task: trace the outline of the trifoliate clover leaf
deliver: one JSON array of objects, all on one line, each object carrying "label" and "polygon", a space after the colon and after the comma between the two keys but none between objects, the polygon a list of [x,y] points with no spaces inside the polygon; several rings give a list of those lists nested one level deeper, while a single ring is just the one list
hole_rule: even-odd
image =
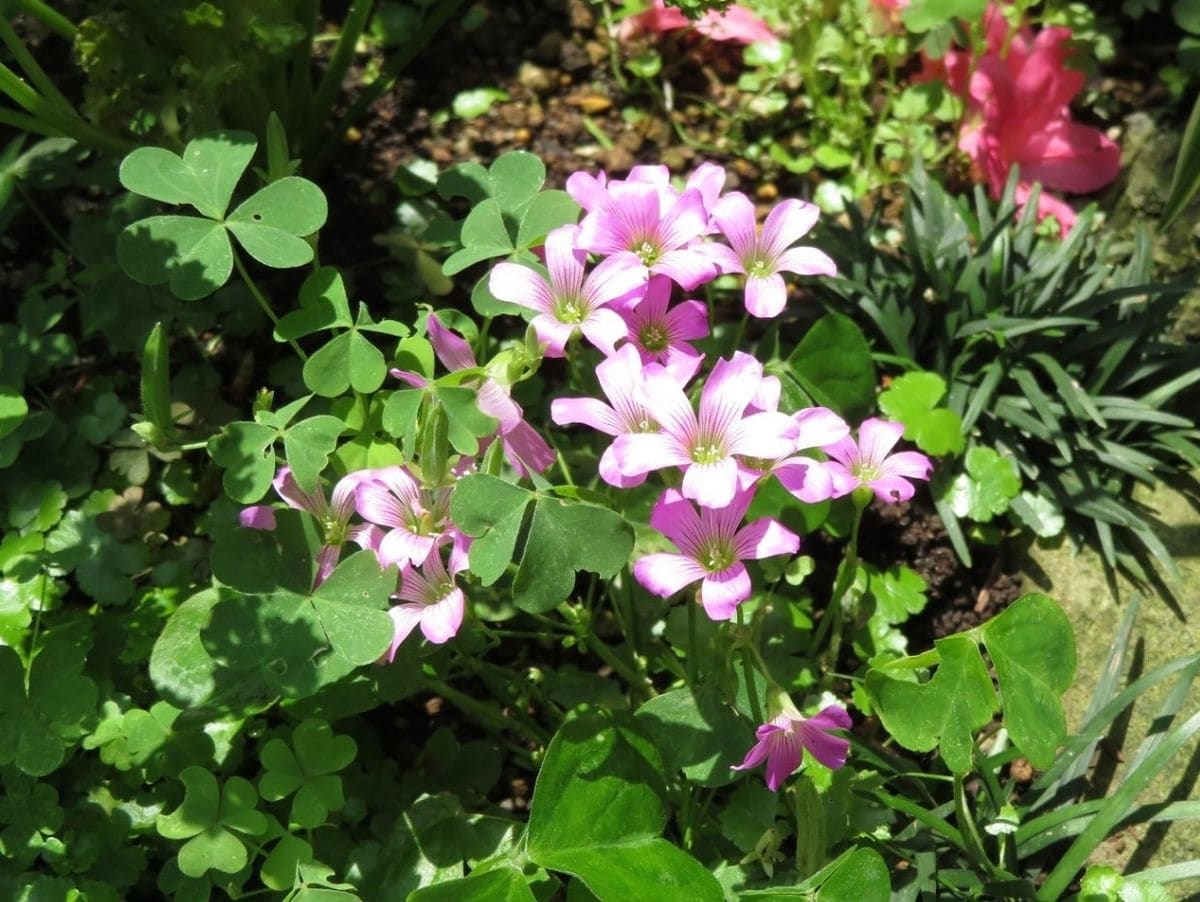
[{"label": "trifoliate clover leaf", "polygon": [[[512,590],[515,604],[523,610],[536,613],[547,611],[569,596],[574,586],[576,571],[588,570],[608,579],[628,562],[634,539],[632,526],[618,513],[593,504],[578,502],[541,492],[530,491],[485,474],[472,474],[459,481],[452,500],[452,516],[463,532],[475,538],[470,553],[470,569],[487,586],[501,577],[510,562],[518,562]],[[518,547],[527,508],[533,503],[527,534]]]},{"label": "trifoliate clover leaf", "polygon": [[270,888],[279,891],[290,891],[295,884],[299,863],[313,860],[313,851],[311,845],[298,837],[286,833],[276,843],[261,865],[260,872],[263,883]]},{"label": "trifoliate clover leaf", "polygon": [[6,825],[0,833],[0,854],[18,867],[27,867],[47,848],[48,842],[63,827],[64,811],[58,804],[59,794],[50,784],[38,782],[18,773],[4,780],[3,792],[0,796],[0,824]]},{"label": "trifoliate clover leaf", "polygon": [[335,773],[353,761],[358,749],[350,736],[334,735],[328,723],[318,720],[305,720],[293,731],[292,746],[279,739],[272,739],[263,746],[260,758],[265,771],[259,782],[259,790],[265,800],[278,801],[294,793],[289,821],[291,825],[306,828],[317,827],[324,823],[330,811],[340,809],[344,803],[341,778]]},{"label": "trifoliate clover leaf", "polygon": [[259,836],[267,831],[269,824],[267,817],[256,809],[258,797],[252,783],[241,777],[232,777],[220,788],[213,773],[199,766],[189,766],[178,777],[185,787],[185,799],[173,813],[159,815],[156,822],[158,833],[167,839],[188,840],[178,852],[178,865],[183,874],[198,879],[211,869],[234,874],[248,863],[248,852],[240,836]]},{"label": "trifoliate clover leaf", "polygon": [[251,504],[261,499],[270,486],[276,470],[273,448],[277,430],[262,424],[242,421],[228,424],[208,442],[208,452],[213,461],[224,470],[222,480],[226,495],[242,504]]},{"label": "trifoliate clover leaf", "polygon": [[22,771],[35,777],[56,771],[64,759],[66,750],[85,731],[80,725],[95,709],[98,694],[95,683],[78,672],[82,669],[86,647],[68,638],[48,640],[33,660],[30,668],[28,692],[25,683],[25,670],[15,651],[9,647],[0,647],[0,765],[14,764]]},{"label": "trifoliate clover leaf", "polygon": [[115,701],[105,701],[103,717],[92,734],[84,738],[82,744],[85,749],[98,749],[103,762],[124,771],[143,766],[168,743],[172,735],[172,728],[181,711],[160,700],[148,710],[135,708],[122,712]]},{"label": "trifoliate clover leaf", "polygon": [[148,285],[169,284],[174,295],[187,301],[202,298],[224,285],[232,272],[234,257],[231,233],[247,253],[262,264],[280,269],[304,265],[313,259],[313,248],[303,237],[314,233],[326,222],[327,204],[317,185],[298,177],[284,177],[265,186],[227,215],[229,202],[257,147],[254,136],[246,132],[224,131],[201,136],[188,143],[182,158],[162,148],[139,148],[124,159],[119,173],[122,184],[132,192],[170,204],[191,204],[204,218],[167,214],[134,222],[123,230],[118,240],[118,261],[133,280]]},{"label": "trifoliate clover leaf", "polygon": [[376,661],[388,646],[394,632],[391,619],[386,612],[389,596],[395,589],[395,570],[381,570],[373,552],[359,552],[342,561],[329,578],[310,594],[281,590],[265,595],[239,595],[219,601],[200,630],[201,644],[214,665],[214,683],[239,684],[245,688],[264,687],[275,694],[295,698],[304,698],[362,665]]},{"label": "trifoliate clover leaf", "polygon": [[867,688],[873,706],[891,735],[905,748],[915,751],[929,751],[939,746],[943,759],[953,773],[964,773],[971,768],[975,731],[990,722],[996,707],[996,694],[975,642],[966,635],[955,635],[934,641],[939,661],[938,670],[928,682],[920,683],[891,678],[886,667],[868,671]]},{"label": "trifoliate clover leaf", "polygon": [[896,378],[878,398],[879,407],[888,417],[905,425],[904,437],[915,442],[920,449],[928,454],[938,456],[963,451],[965,439],[961,418],[954,411],[936,406],[946,392],[945,383],[939,374],[928,372],[911,372]]},{"label": "trifoliate clover leaf", "polygon": [[1021,484],[1020,477],[1013,460],[1002,456],[992,449],[982,445],[969,449],[965,459],[966,472],[958,475],[950,485],[950,500],[954,513],[959,517],[967,517],[979,523],[985,523],[1008,510],[1011,501],[1019,495]]}]

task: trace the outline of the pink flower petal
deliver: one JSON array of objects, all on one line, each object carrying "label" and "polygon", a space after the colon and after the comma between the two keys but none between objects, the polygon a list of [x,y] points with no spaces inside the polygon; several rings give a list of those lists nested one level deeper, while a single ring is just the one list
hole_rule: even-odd
[{"label": "pink flower petal", "polygon": [[501,262],[494,266],[489,276],[488,289],[496,298],[516,304],[537,312],[549,315],[553,310],[553,299],[549,285],[541,275],[529,267],[509,262]]},{"label": "pink flower petal", "polygon": [[731,566],[717,573],[707,574],[701,584],[700,599],[707,615],[714,621],[726,621],[734,618],[738,606],[751,596],[751,584],[748,572],[742,562],[736,562]]},{"label": "pink flower petal", "polygon": [[244,508],[239,514],[239,525],[243,528],[271,531],[277,528],[274,508],[268,505],[255,505]]},{"label": "pink flower petal", "polygon": [[761,243],[766,256],[772,259],[776,258],[813,228],[820,214],[820,208],[813,204],[793,199],[785,199],[773,207],[764,224]]},{"label": "pink flower petal", "polygon": [[723,508],[731,503],[738,489],[738,467],[736,462],[731,456],[710,464],[690,463],[684,473],[682,484],[682,494],[704,507],[715,508]]},{"label": "pink flower petal", "polygon": [[801,275],[818,275],[832,277],[837,275],[836,263],[827,254],[813,247],[801,246],[791,248],[783,253],[776,261],[777,270],[790,272]]},{"label": "pink flower petal", "polygon": [[583,334],[588,341],[607,356],[613,354],[615,344],[627,335],[628,329],[626,322],[616,311],[604,308],[600,308],[592,311],[590,315],[582,322],[580,327]]},{"label": "pink flower petal", "polygon": [[787,290],[783,278],[776,273],[763,277],[747,277],[745,285],[745,308],[751,315],[760,318],[772,318],[779,315],[786,306]]},{"label": "pink flower petal", "polygon": [[680,554],[658,553],[644,556],[635,562],[633,569],[634,576],[647,591],[664,598],[669,597],[689,585],[706,577],[707,573],[695,560]]},{"label": "pink flower petal", "polygon": [[437,357],[446,369],[452,372],[476,367],[474,354],[468,342],[463,338],[444,326],[435,314],[430,313],[426,320],[426,330]]},{"label": "pink flower petal", "polygon": [[558,425],[582,424],[609,435],[616,436],[621,431],[612,408],[597,399],[584,397],[554,399],[551,403],[551,419]]},{"label": "pink flower petal", "polygon": [[392,663],[400,646],[420,621],[425,607],[418,604],[403,604],[389,608],[388,613],[393,622],[393,637],[389,646],[380,659],[380,663]]},{"label": "pink flower petal", "polygon": [[457,635],[464,617],[465,599],[461,589],[456,588],[436,603],[425,608],[420,620],[421,630],[427,640],[434,644],[442,644]]},{"label": "pink flower petal", "polygon": [[742,560],[751,559],[757,560],[778,555],[791,555],[796,553],[800,546],[800,537],[773,518],[761,518],[748,524],[736,533],[734,543],[737,557]]}]

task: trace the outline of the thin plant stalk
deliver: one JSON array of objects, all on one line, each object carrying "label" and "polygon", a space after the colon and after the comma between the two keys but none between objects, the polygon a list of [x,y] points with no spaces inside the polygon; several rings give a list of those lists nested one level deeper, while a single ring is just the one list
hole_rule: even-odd
[{"label": "thin plant stalk", "polygon": [[[240,276],[261,308],[275,327],[279,325],[280,320],[261,291],[260,291],[236,252],[233,255],[234,262]],[[288,339],[288,342],[301,360],[306,362],[308,358],[307,354],[301,349],[294,339]]]},{"label": "thin plant stalk", "polygon": [[312,146],[321,127],[329,119],[340,88],[354,56],[356,45],[366,25],[374,5],[372,0],[353,0],[326,68],[319,83],[306,116],[310,124],[304,146]]},{"label": "thin plant stalk", "polygon": [[8,6],[12,11],[24,13],[36,19],[47,28],[66,40],[73,42],[77,31],[76,26],[67,18],[41,0],[10,0]]}]

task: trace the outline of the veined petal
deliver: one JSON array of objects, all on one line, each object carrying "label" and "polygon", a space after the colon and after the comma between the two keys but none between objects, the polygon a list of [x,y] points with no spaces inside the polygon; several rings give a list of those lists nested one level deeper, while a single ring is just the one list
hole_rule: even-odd
[{"label": "veined petal", "polygon": [[800,735],[802,744],[813,757],[828,768],[837,769],[843,766],[847,759],[850,745],[849,740],[832,734],[817,725],[814,718],[798,724],[796,728]]},{"label": "veined petal", "polygon": [[624,489],[636,487],[645,483],[648,474],[643,473],[633,476],[627,476],[621,473],[611,443],[601,456],[598,466],[599,475],[606,483],[615,487]]},{"label": "veined petal", "polygon": [[831,492],[830,497],[835,498],[843,497],[856,489],[862,483],[845,465],[838,461],[826,461],[821,464],[823,470],[830,480]]},{"label": "veined petal", "polygon": [[[818,503],[835,496],[833,481],[824,463],[805,457],[792,457],[777,465],[773,472],[781,484],[798,499],[807,503]],[[855,484],[858,482],[850,477]]]},{"label": "veined petal", "polygon": [[475,367],[476,363],[473,351],[466,340],[443,325],[435,314],[430,313],[426,320],[426,330],[431,344],[438,358],[447,369],[452,372]]},{"label": "veined petal", "polygon": [[794,451],[798,427],[794,420],[787,415],[776,411],[764,411],[747,416],[736,425],[730,434],[729,452],[769,460],[785,458]]},{"label": "veined petal", "polygon": [[[639,397],[641,404],[652,413],[664,432],[672,437],[682,446],[687,447],[694,441],[697,429],[697,417],[681,386],[665,369],[647,366],[644,372]],[[685,458],[690,461],[690,456]]]},{"label": "veined petal", "polygon": [[744,272],[741,260],[752,253],[757,245],[758,233],[754,203],[744,193],[735,191],[723,196],[712,211],[712,218],[731,246],[733,255],[738,260],[738,268],[725,270],[729,272]]},{"label": "veined petal", "polygon": [[714,241],[707,246],[705,252],[708,259],[717,266],[720,273],[729,274],[745,273],[745,268],[741,258],[734,249],[726,245]]},{"label": "veined petal", "polygon": [[734,618],[738,605],[748,599],[751,593],[751,582],[745,566],[740,562],[735,562],[732,566],[716,573],[707,574],[701,584],[700,599],[706,613],[713,621],[726,621]]},{"label": "veined petal", "polygon": [[634,576],[647,591],[664,598],[668,597],[693,583],[705,578],[707,572],[696,561],[681,554],[655,553],[641,558],[634,563],[633,572]]},{"label": "veined petal", "polygon": [[583,424],[609,435],[616,436],[620,431],[613,409],[597,399],[588,397],[554,399],[551,403],[551,418],[557,425]]},{"label": "veined petal", "polygon": [[837,265],[828,255],[816,248],[807,246],[798,246],[785,251],[775,261],[776,270],[790,272],[802,275],[820,275],[832,277],[837,275]]},{"label": "veined petal", "polygon": [[446,596],[434,604],[427,606],[422,614],[420,622],[422,632],[427,640],[434,644],[442,644],[455,636],[460,628],[464,617],[465,605],[465,597],[461,589],[455,588]]},{"label": "veined petal", "polygon": [[419,566],[424,563],[435,544],[435,538],[431,536],[420,536],[406,530],[398,528],[389,531],[382,540],[376,553],[381,567],[386,568],[393,565],[403,566],[407,565]]},{"label": "veined petal", "polygon": [[673,466],[685,466],[690,462],[690,458],[680,450],[679,444],[663,433],[630,433],[617,436],[611,447],[619,470],[623,475],[632,477],[645,474],[657,469]]},{"label": "veined petal", "polygon": [[417,388],[426,388],[430,384],[422,374],[397,368],[391,368],[388,373],[393,377],[399,379],[407,384]]},{"label": "veined petal", "polygon": [[692,559],[696,559],[700,549],[710,537],[693,505],[676,489],[666,489],[657,500],[650,513],[649,524],[675,544],[681,552]]},{"label": "veined petal", "polygon": [[814,407],[799,411],[792,416],[798,427],[797,450],[827,446],[843,439],[849,435],[849,427],[841,417],[828,408]]},{"label": "veined petal", "polygon": [[363,523],[352,527],[346,531],[346,539],[356,543],[364,550],[369,550],[377,553],[382,540],[386,534],[384,530],[375,524]]},{"label": "veined petal", "polygon": [[880,500],[886,503],[898,503],[910,500],[915,493],[915,487],[905,478],[895,475],[884,474],[870,480],[866,483]]},{"label": "veined petal", "polygon": [[708,222],[708,215],[703,198],[698,190],[690,189],[684,191],[661,218],[657,231],[661,241],[663,250],[673,250],[681,248],[705,234]]},{"label": "veined petal", "polygon": [[486,378],[476,390],[476,404],[481,412],[498,420],[500,433],[506,433],[514,429],[523,418],[523,412],[519,404],[512,399],[504,388],[495,379]]},{"label": "veined petal", "polygon": [[808,723],[821,730],[841,729],[848,730],[852,728],[852,720],[843,705],[833,704],[825,707],[816,715],[807,719]]},{"label": "veined petal", "polygon": [[244,528],[270,531],[276,529],[277,524],[274,509],[268,505],[255,505],[244,508],[239,514],[239,525]]},{"label": "veined petal", "polygon": [[800,546],[800,537],[773,518],[764,517],[750,523],[737,532],[734,542],[737,557],[742,560],[751,559],[757,560],[778,555],[791,555],[796,553]]},{"label": "veined petal", "polygon": [[686,182],[685,189],[694,189],[699,192],[704,203],[706,211],[710,214],[718,199],[727,177],[725,168],[717,164],[709,162],[704,162],[689,176]]},{"label": "veined petal", "polygon": [[705,304],[696,300],[685,300],[666,312],[666,318],[669,337],[672,342],[684,340],[693,340],[705,338],[709,334],[707,308]]},{"label": "veined petal", "polygon": [[566,182],[566,190],[569,196],[588,212],[601,207],[608,201],[608,192],[606,187],[607,175],[602,171],[595,176],[582,172],[576,172],[569,176]]},{"label": "veined petal", "polygon": [[340,558],[341,550],[340,545],[325,545],[320,550],[317,560],[317,568],[314,578],[313,585],[314,589],[322,584],[333,571]]},{"label": "veined petal", "polygon": [[798,769],[802,761],[803,749],[800,739],[791,729],[785,728],[770,735],[768,756],[765,777],[766,784],[771,791],[777,791],[785,779]]},{"label": "veined petal", "polygon": [[736,462],[731,456],[710,464],[690,463],[684,473],[682,484],[682,494],[686,497],[694,500],[703,507],[724,508],[731,503],[738,489],[738,467]]},{"label": "veined petal", "polygon": [[553,313],[553,298],[550,287],[542,276],[530,267],[505,261],[495,265],[489,276],[488,288],[496,298],[548,315]]},{"label": "veined petal", "polygon": [[514,428],[503,434],[501,438],[506,457],[511,465],[523,476],[528,476],[530,471],[541,473],[550,467],[555,459],[555,454],[546,441],[535,429],[522,419]]},{"label": "veined petal", "polygon": [[[702,391],[699,407],[699,430],[706,437],[718,437],[725,442],[733,437],[734,427],[741,421],[745,410],[757,393],[763,374],[762,365],[751,355],[741,352],[735,352],[732,358],[718,360],[708,378]],[[726,449],[731,453],[737,453],[730,449]]]},{"label": "veined petal", "polygon": [[787,290],[784,280],[777,272],[764,276],[750,276],[746,279],[744,291],[744,301],[746,309],[751,315],[760,318],[772,318],[779,315],[786,306]]},{"label": "veined petal", "polygon": [[[764,737],[759,739],[750,749],[741,763],[730,768],[733,770],[741,771],[755,768],[766,759],[768,752],[768,739]],[[773,731],[777,731],[779,727],[772,727]]]},{"label": "veined petal", "polygon": [[577,225],[565,225],[551,231],[546,237],[545,246],[546,265],[550,276],[551,295],[558,298],[575,298],[579,296],[583,287],[586,253],[576,247],[578,229]]},{"label": "veined petal", "polygon": [[880,469],[883,473],[911,478],[928,479],[932,470],[932,463],[927,456],[919,452],[907,451],[894,453],[884,461]]},{"label": "veined petal", "polygon": [[615,344],[627,335],[628,328],[626,322],[616,311],[601,307],[592,311],[580,325],[580,329],[587,340],[607,356],[614,353]]},{"label": "veined petal", "polygon": [[319,484],[313,492],[304,491],[297,483],[290,468],[285,466],[279,469],[273,480],[273,485],[278,496],[287,503],[289,507],[307,512],[320,520],[324,519],[328,513],[328,504],[323,491]]},{"label": "veined petal", "polygon": [[874,467],[881,465],[884,460],[903,434],[905,428],[902,423],[873,418],[864,421],[859,427],[858,442],[858,459]]},{"label": "veined petal", "polygon": [[375,478],[362,480],[355,488],[356,508],[360,516],[370,522],[387,527],[398,527],[407,523],[411,507],[406,503],[401,501],[382,480]]},{"label": "veined petal", "polygon": [[564,357],[566,345],[579,326],[572,324],[566,324],[548,314],[538,314],[531,322],[539,342],[543,345],[543,356],[556,358]]},{"label": "veined petal", "polygon": [[768,259],[775,259],[798,240],[810,231],[819,217],[820,209],[814,204],[792,199],[785,199],[774,206],[768,215],[763,227],[762,240],[762,247]]},{"label": "veined petal", "polygon": [[692,291],[698,286],[712,280],[718,272],[716,263],[705,254],[691,248],[682,248],[664,252],[648,270],[652,273],[668,276],[686,291]]},{"label": "veined petal", "polygon": [[418,604],[402,604],[389,608],[388,613],[393,622],[393,637],[388,648],[381,657],[380,663],[392,663],[400,646],[420,621],[425,607]]}]

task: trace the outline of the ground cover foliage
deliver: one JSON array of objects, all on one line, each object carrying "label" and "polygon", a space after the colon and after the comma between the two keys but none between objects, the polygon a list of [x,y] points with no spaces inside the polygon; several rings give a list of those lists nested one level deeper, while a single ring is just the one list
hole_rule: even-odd
[{"label": "ground cover foliage", "polygon": [[[1127,875],[1087,862],[1102,840],[1130,824],[1196,819],[1197,803],[1142,798],[1167,760],[1194,752],[1200,717],[1190,712],[1200,654],[1141,672],[1131,640],[1139,602],[1130,600],[1089,706],[1072,731],[1061,702],[1077,668],[1073,626],[1051,596],[1027,593],[972,627],[911,648],[908,630],[929,610],[918,563],[858,546],[865,522],[915,497],[935,506],[961,559],[1019,534],[1095,543],[1111,566],[1145,579],[1175,566],[1130,489],[1197,469],[1196,348],[1172,340],[1172,318],[1191,283],[1155,281],[1149,230],[1128,241],[1108,234],[1100,211],[1052,194],[1092,192],[1113,167],[1113,138],[1075,118],[1086,84],[1066,50],[1104,57],[1147,16],[1191,28],[1187,4],[1101,15],[1070,4],[897,3],[593,4],[604,60],[632,95],[673,115],[670,74],[735,63],[737,92],[719,160],[552,173],[524,150],[402,169],[392,290],[378,297],[328,250],[339,197],[324,186],[343,139],[448,22],[486,28],[488,4],[97,4],[78,17],[26,0],[5,11],[0,201],[13,313],[0,327],[0,895],[15,899],[215,898],[481,900],[1073,898],[1166,900],[1200,865],[1186,860]],[[1121,784],[1104,797],[1091,792],[1092,759],[1134,705],[1157,686],[1163,698]],[[1200,177],[1192,122],[1165,214],[1181,216]],[[738,176],[740,159],[792,175],[797,196],[759,191]],[[1045,108],[1011,131],[1026,66],[1044,74]],[[480,116],[505,92],[490,87],[456,98],[442,120]],[[1185,33],[1163,83],[1180,96],[1192,79]],[[964,159],[975,163],[976,190],[960,193]]]}]

